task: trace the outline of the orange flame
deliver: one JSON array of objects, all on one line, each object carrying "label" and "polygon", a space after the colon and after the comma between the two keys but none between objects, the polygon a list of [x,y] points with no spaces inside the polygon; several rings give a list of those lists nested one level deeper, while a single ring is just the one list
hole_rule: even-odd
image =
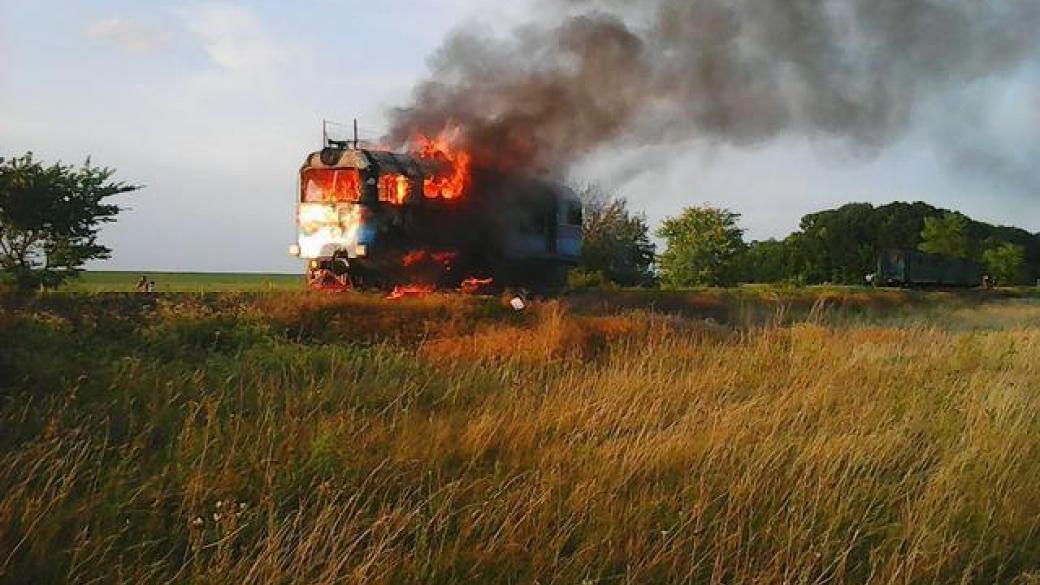
[{"label": "orange flame", "polygon": [[424,179],[423,190],[425,197],[433,199],[439,197],[448,200],[457,199],[463,195],[468,184],[471,158],[468,152],[461,149],[457,146],[459,130],[445,131],[433,139],[418,133],[413,140],[417,156],[421,159],[442,162],[447,167],[443,173]]},{"label": "orange flame", "polygon": [[361,191],[361,181],[359,171],[355,169],[313,169],[305,169],[301,176],[302,202],[321,203],[357,202]]},{"label": "orange flame", "polygon": [[406,176],[398,174],[386,174],[379,177],[378,192],[379,201],[391,203],[395,205],[403,205],[408,195],[409,187],[409,182]]},{"label": "orange flame", "polygon": [[434,252],[432,255],[433,260],[438,263],[443,264],[449,264],[456,258],[457,254],[456,252]]},{"label": "orange flame", "polygon": [[402,258],[401,262],[404,267],[408,268],[420,263],[430,261],[437,264],[450,265],[457,256],[456,252],[447,251],[435,252],[428,252],[425,250],[420,249],[407,252]]},{"label": "orange flame", "polygon": [[459,289],[462,293],[469,294],[474,294],[491,286],[494,282],[493,278],[488,278],[482,279],[475,277],[470,277],[462,281]]},{"label": "orange flame", "polygon": [[407,253],[402,257],[402,265],[405,267],[410,267],[424,260],[426,256],[426,252],[423,250],[415,250]]},{"label": "orange flame", "polygon": [[389,300],[395,300],[400,299],[406,296],[422,296],[433,292],[436,288],[432,285],[418,284],[397,285],[386,298]]}]

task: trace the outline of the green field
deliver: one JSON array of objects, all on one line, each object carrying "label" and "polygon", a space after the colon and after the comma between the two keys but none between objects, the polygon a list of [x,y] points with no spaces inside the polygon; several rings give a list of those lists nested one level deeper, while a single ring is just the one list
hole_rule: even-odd
[{"label": "green field", "polygon": [[304,289],[303,275],[299,274],[227,273],[153,272],[105,271],[89,271],[64,286],[63,290],[75,292],[133,292],[138,279],[143,275],[156,282],[156,292],[162,293],[179,292],[239,292]]},{"label": "green field", "polygon": [[[59,291],[79,293],[135,292],[137,280],[143,275],[156,282],[156,293],[264,292],[279,291],[285,292],[305,290],[303,274],[175,272],[95,271],[85,271],[77,278],[67,282]],[[873,294],[880,289],[858,286],[835,286],[823,285],[804,287],[791,287],[768,285],[745,285],[738,288],[711,288],[683,292],[635,289],[626,294],[638,297],[636,303],[652,304],[655,298],[665,298],[695,292],[704,297],[721,297],[732,300],[742,298],[770,298],[777,295],[789,297],[826,295]],[[996,294],[1015,297],[1040,297],[1040,288],[1030,287],[1001,288]],[[951,296],[969,296],[984,294],[977,291],[966,291],[959,293],[946,293]],[[888,292],[899,292],[896,288]]]},{"label": "green field", "polygon": [[1005,292],[935,293],[849,289],[749,289],[696,291],[592,291],[540,302],[517,314],[492,297],[438,295],[392,302],[373,295],[273,291],[163,295],[55,293],[0,302],[0,583],[634,583],[805,584],[1038,583],[1040,569],[1040,301]]}]

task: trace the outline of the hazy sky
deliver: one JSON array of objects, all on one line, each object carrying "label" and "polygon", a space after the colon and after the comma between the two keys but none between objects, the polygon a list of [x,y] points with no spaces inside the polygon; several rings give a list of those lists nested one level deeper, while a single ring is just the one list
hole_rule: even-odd
[{"label": "hazy sky", "polygon": [[[320,146],[320,119],[348,120],[357,115],[367,136],[375,138],[385,129],[385,109],[406,102],[412,85],[426,72],[426,60],[450,30],[465,25],[505,30],[532,9],[528,2],[492,3],[469,0],[390,2],[323,0],[292,2],[192,2],[121,0],[0,0],[0,155],[32,151],[44,161],[78,162],[90,155],[96,163],[119,169],[118,178],[146,186],[123,201],[130,209],[103,232],[103,241],[113,249],[113,258],[92,267],[135,270],[296,271],[301,267],[286,251],[293,238],[296,173],[304,155]],[[922,200],[962,210],[978,218],[1040,231],[1040,177],[1040,67],[1031,62],[1008,79],[977,84],[923,107],[919,122],[900,142],[880,152],[855,153],[834,144],[791,136],[741,151],[693,141],[679,148],[600,152],[576,171],[578,180],[593,180],[629,198],[632,208],[645,211],[653,223],[685,206],[707,201],[739,211],[752,239],[787,235],[804,213],[852,201]]]}]

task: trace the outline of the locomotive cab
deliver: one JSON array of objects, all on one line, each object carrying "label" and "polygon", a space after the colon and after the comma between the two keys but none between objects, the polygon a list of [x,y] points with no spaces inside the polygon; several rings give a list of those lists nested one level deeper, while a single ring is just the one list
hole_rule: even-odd
[{"label": "locomotive cab", "polygon": [[297,202],[297,241],[290,248],[290,253],[306,261],[306,281],[311,288],[340,290],[363,287],[381,288],[420,283],[431,288],[459,288],[465,280],[493,281],[496,286],[521,286],[547,290],[559,288],[565,281],[567,268],[577,263],[581,240],[581,206],[572,190],[534,179],[480,177],[481,184],[498,186],[467,192],[449,162],[384,151],[335,147],[310,154],[300,169]]}]

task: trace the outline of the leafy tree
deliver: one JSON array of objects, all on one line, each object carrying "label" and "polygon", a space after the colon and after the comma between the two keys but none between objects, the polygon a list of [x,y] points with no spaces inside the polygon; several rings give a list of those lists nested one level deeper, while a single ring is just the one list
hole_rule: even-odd
[{"label": "leafy tree", "polygon": [[785,280],[787,276],[787,254],[788,250],[783,241],[770,239],[762,241],[752,241],[745,249],[739,260],[739,267],[737,277],[737,281],[752,283],[766,283],[779,282]]},{"label": "leafy tree", "polygon": [[650,241],[645,216],[630,213],[625,199],[609,199],[595,193],[592,188],[587,188],[583,194],[584,207],[583,220],[583,238],[580,267],[585,274],[600,274],[603,279],[624,286],[648,285],[653,283],[654,277],[653,268],[655,245]]},{"label": "leafy tree", "polygon": [[928,217],[924,219],[924,224],[921,234],[921,241],[917,248],[923,252],[954,258],[966,259],[971,257],[971,247],[968,233],[969,221],[967,217],[957,212],[946,212],[940,217]]},{"label": "leafy tree", "polygon": [[668,287],[714,286],[732,284],[738,273],[738,259],[745,247],[743,240],[743,230],[736,225],[740,215],[729,210],[704,205],[685,209],[679,216],[666,219],[655,234],[666,241],[666,249],[658,258],[662,282]]},{"label": "leafy tree", "polygon": [[895,202],[875,208],[876,233],[874,238],[879,252],[885,249],[916,249],[921,239],[921,233],[925,218],[939,214],[940,210],[923,202],[918,201],[913,203]]},{"label": "leafy tree", "polygon": [[46,167],[33,159],[32,152],[22,156],[8,159],[0,158],[0,269],[13,278],[21,290],[41,286],[56,286],[71,276],[78,274],[86,260],[108,258],[110,250],[97,242],[97,233],[102,223],[113,221],[120,208],[105,201],[111,196],[136,190],[140,187],[109,181],[114,173],[112,169],[93,167],[89,160],[78,168],[57,163]]},{"label": "leafy tree", "polygon": [[829,210],[804,216],[800,224],[802,235],[803,268],[810,280],[815,282],[858,283],[870,270],[877,257],[878,214],[872,205],[864,203],[853,203],[834,210]]},{"label": "leafy tree", "polygon": [[982,259],[987,271],[999,284],[1021,284],[1025,265],[1025,247],[1009,243],[1005,244],[986,250],[982,255]]}]

